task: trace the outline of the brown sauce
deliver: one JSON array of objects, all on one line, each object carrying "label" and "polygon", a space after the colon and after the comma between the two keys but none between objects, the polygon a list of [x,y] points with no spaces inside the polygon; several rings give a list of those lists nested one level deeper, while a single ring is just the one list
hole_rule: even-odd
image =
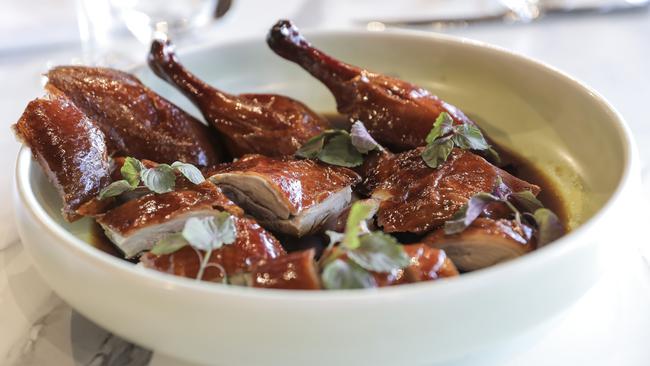
[{"label": "brown sauce", "polygon": [[[519,154],[501,146],[495,146],[501,157],[501,168],[521,179],[537,185],[541,188],[538,198],[545,206],[555,212],[563,223],[568,222],[566,207],[557,188],[543,172]],[[324,235],[314,235],[304,238],[294,238],[286,235],[274,233],[288,252],[312,248],[317,249],[317,257],[328,241]],[[91,230],[91,245],[107,253],[123,259],[122,253],[108,238],[99,224],[93,223]],[[351,123],[346,116],[333,113],[323,114],[331,123],[334,128],[347,128]],[[396,233],[395,235],[399,241],[405,244],[417,242],[421,239],[421,235],[405,233]],[[132,260],[138,262],[137,257]]]}]

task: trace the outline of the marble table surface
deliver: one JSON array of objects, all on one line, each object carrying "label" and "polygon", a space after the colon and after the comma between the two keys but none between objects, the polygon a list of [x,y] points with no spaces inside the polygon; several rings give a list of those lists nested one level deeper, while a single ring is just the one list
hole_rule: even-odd
[{"label": "marble table surface", "polygon": [[[493,43],[544,61],[580,79],[600,92],[620,111],[630,125],[637,140],[642,159],[645,195],[639,199],[639,207],[647,205],[650,194],[650,121],[645,104],[650,98],[650,12],[551,18],[532,24],[484,24],[465,28],[439,29],[419,28],[428,31],[439,31]],[[638,236],[638,242],[622,245],[617,258],[612,258],[612,267],[582,299],[549,326],[548,331],[533,341],[514,341],[493,351],[458,361],[449,365],[573,365],[580,364],[646,366],[650,359],[650,266],[641,253],[648,253],[648,238]],[[188,364],[145,349],[112,335],[81,316],[56,296],[39,275],[21,245],[15,231],[10,204],[0,205],[0,286],[0,365],[15,366],[55,365],[132,366],[148,365],[155,366]],[[18,145],[8,131],[8,126],[17,119],[27,101],[40,95],[40,75],[49,65],[69,62],[80,54],[76,42],[68,42],[59,47],[21,50],[0,50],[0,80],[4,81],[0,95],[0,123],[5,132],[0,135],[0,164],[13,168]],[[232,11],[238,13],[204,34],[205,38],[216,39],[250,36],[263,37],[267,27],[280,17],[296,19],[305,27],[346,27],[358,25],[353,19],[337,14],[317,0],[291,0],[278,7],[261,0],[249,0]],[[0,176],[0,191],[6,198],[11,196],[13,174]],[[72,0],[57,0],[61,5],[73,8]]]}]

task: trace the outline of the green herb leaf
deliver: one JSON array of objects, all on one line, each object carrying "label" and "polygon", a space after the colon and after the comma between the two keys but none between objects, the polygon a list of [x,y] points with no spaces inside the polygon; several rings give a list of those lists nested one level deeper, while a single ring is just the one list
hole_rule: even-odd
[{"label": "green herb leaf", "polygon": [[459,233],[463,231],[473,223],[480,215],[488,204],[500,201],[498,198],[489,193],[481,192],[471,197],[467,204],[457,212],[453,219],[444,223],[444,231],[446,235],[451,235]]},{"label": "green herb leaf", "polygon": [[559,219],[551,210],[544,208],[539,208],[534,213],[534,217],[538,230],[538,235],[537,246],[542,247],[564,235],[565,231],[564,228]]},{"label": "green herb leaf", "polygon": [[174,233],[164,237],[154,245],[150,252],[154,254],[159,256],[173,253],[184,247],[189,244],[184,238],[181,233]]},{"label": "green herb leaf", "polygon": [[344,240],[345,235],[341,233],[330,230],[326,230],[325,233],[328,237],[329,238],[329,242],[328,247],[330,247],[337,243],[338,243]]},{"label": "green herb leaf", "polygon": [[544,205],[537,199],[533,193],[527,190],[518,192],[512,193],[507,198],[522,212],[527,212],[534,213],[539,209],[544,208]]},{"label": "green herb leaf", "polygon": [[113,182],[101,190],[99,194],[99,200],[101,200],[110,197],[117,196],[125,192],[133,190],[135,188],[126,180],[119,180]]},{"label": "green herb leaf", "polygon": [[122,176],[131,186],[136,187],[139,185],[140,179],[140,173],[144,168],[144,167],[140,160],[136,159],[132,157],[127,157],[124,162],[120,170]]},{"label": "green herb leaf", "polygon": [[365,228],[365,221],[371,217],[376,213],[378,206],[377,200],[364,200],[355,202],[351,207],[346,222],[345,231],[343,239],[341,241],[344,246],[349,249],[357,249],[360,245],[359,236],[363,228]]},{"label": "green herb leaf", "polygon": [[348,251],[347,255],[353,261],[363,268],[369,271],[388,273],[394,270],[403,268],[409,265],[410,259],[402,247],[395,238],[390,235],[378,231],[360,236],[360,246],[356,249]]},{"label": "green herb leaf", "polygon": [[220,248],[224,245],[231,244],[236,240],[237,234],[234,218],[226,212],[221,212],[215,216],[205,217],[200,218],[196,217],[189,218],[186,222],[181,235],[194,247],[201,250],[208,251]]},{"label": "green herb leaf", "polygon": [[488,149],[484,151],[484,154],[487,160],[497,166],[501,166],[502,162],[500,156],[496,150],[492,147],[489,147]]},{"label": "green herb leaf", "polygon": [[315,159],[323,148],[325,144],[326,139],[331,136],[337,134],[337,130],[327,130],[320,134],[309,139],[301,148],[297,150],[295,154],[296,156],[308,159]]},{"label": "green herb leaf", "polygon": [[351,142],[358,152],[365,154],[373,150],[382,148],[374,139],[367,130],[364,125],[361,121],[357,121],[353,123],[350,133]]},{"label": "green herb leaf", "polygon": [[486,150],[490,148],[490,146],[485,139],[481,132],[479,128],[473,125],[467,124],[463,124],[455,127],[455,133],[452,139],[457,147],[467,150]]},{"label": "green herb leaf", "polygon": [[435,169],[441,164],[446,161],[454,146],[452,139],[448,138],[444,138],[442,139],[438,139],[427,145],[423,151],[421,155],[426,164],[430,167]]},{"label": "green herb leaf", "polygon": [[329,139],[318,154],[318,159],[326,163],[339,166],[348,167],[355,167],[361,165],[363,162],[363,156],[352,144],[350,135],[346,133],[333,136]]},{"label": "green herb leaf", "polygon": [[433,125],[432,129],[426,137],[425,140],[428,145],[438,138],[452,132],[453,120],[449,114],[445,112],[441,112],[436,119]]},{"label": "green herb leaf", "polygon": [[195,184],[199,184],[205,181],[205,179],[200,170],[191,164],[190,164],[177,161],[171,164],[171,168],[179,172],[191,182]]},{"label": "green herb leaf", "polygon": [[174,191],[176,177],[171,167],[166,164],[160,164],[155,167],[142,170],[140,173],[141,179],[144,185],[152,191],[159,194]]},{"label": "green herb leaf", "polygon": [[321,277],[324,287],[329,290],[336,289],[350,289],[371,288],[377,286],[375,279],[370,273],[356,265],[340,259],[336,259],[328,264],[324,269]]}]

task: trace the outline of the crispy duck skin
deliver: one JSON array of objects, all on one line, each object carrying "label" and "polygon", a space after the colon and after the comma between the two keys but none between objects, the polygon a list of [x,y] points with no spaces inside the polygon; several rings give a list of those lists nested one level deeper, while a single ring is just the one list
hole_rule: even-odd
[{"label": "crispy duck skin", "polygon": [[255,266],[249,276],[250,286],[260,288],[290,289],[293,290],[316,290],[321,289],[320,279],[314,258],[315,254],[315,249],[309,249],[295,252],[263,262]]},{"label": "crispy duck skin", "polygon": [[454,264],[447,256],[444,250],[430,247],[425,244],[418,243],[418,244],[403,245],[404,250],[411,259],[411,263],[406,268],[393,271],[389,273],[373,273],[376,283],[380,287],[434,280],[442,278],[458,276],[459,273]]},{"label": "crispy duck skin", "polygon": [[351,187],[361,180],[356,173],[346,168],[323,164],[310,160],[297,159],[292,157],[273,158],[260,155],[248,155],[232,163],[223,164],[210,171],[206,176],[264,226],[277,231],[297,236],[302,236],[315,231],[330,217],[337,215],[347,207],[351,200]]},{"label": "crispy duck skin", "polygon": [[378,224],[386,232],[400,232],[425,233],[443,224],[448,220],[474,195],[480,192],[493,192],[498,176],[513,192],[528,190],[537,195],[541,188],[511,175],[503,170],[492,165],[481,157],[470,152],[455,148],[444,163],[435,169],[428,167],[421,157],[423,147],[398,154],[392,158],[382,160],[369,171],[364,184],[372,193],[372,197],[381,201],[377,217]]},{"label": "crispy duck skin", "polygon": [[512,220],[500,219],[493,219],[480,217],[461,233],[446,236],[443,229],[439,229],[427,235],[423,240],[427,245],[444,250],[461,271],[466,272],[483,268],[518,257],[531,251],[536,248],[536,241],[533,235],[533,229],[524,224],[518,225]]},{"label": "crispy duck skin", "polygon": [[268,35],[267,42],[271,49],[280,56],[299,65],[324,84],[332,93],[336,99],[338,111],[349,116],[353,120],[361,120],[378,142],[394,151],[398,152],[424,145],[424,141],[439,113],[446,112],[458,123],[475,124],[457,108],[443,101],[426,90],[408,82],[376,73],[341,62],[313,47],[299,32],[298,28],[287,20],[281,20],[273,26]]},{"label": "crispy duck skin", "polygon": [[311,110],[303,104],[290,98],[279,95],[267,94],[250,94],[232,95],[219,90],[207,84],[191,73],[179,62],[169,41],[154,40],[148,60],[151,68],[158,76],[172,84],[187,96],[202,112],[206,120],[210,123],[223,135],[227,149],[234,158],[254,153],[270,156],[292,155],[310,138],[322,132],[330,126],[328,121]]},{"label": "crispy duck skin", "polygon": [[[224,271],[229,276],[241,273],[250,272],[258,263],[265,263],[286,254],[279,242],[268,232],[251,219],[243,217],[236,217],[235,222],[237,237],[234,243],[225,245],[218,249],[212,251],[209,261],[211,265],[205,270],[202,280],[207,281],[221,282],[224,277]],[[187,246],[173,253],[158,256],[149,252],[142,254],[140,261],[144,267],[184,277],[196,278],[200,265],[199,257],[193,247]]]},{"label": "crispy duck skin", "polygon": [[66,220],[73,221],[80,217],[83,205],[97,196],[101,189],[110,183],[110,166],[104,134],[87,116],[64,97],[59,95],[51,95],[49,99],[37,99],[29,103],[18,122],[13,127],[16,136],[31,149],[32,153],[63,198],[63,215]]},{"label": "crispy duck skin", "polygon": [[47,90],[57,89],[61,91],[80,109],[90,118],[95,121],[107,137],[109,154],[113,156],[132,156],[139,159],[149,159],[163,163],[170,163],[180,161],[200,166],[209,166],[223,161],[219,148],[219,139],[215,132],[173,104],[146,87],[134,76],[117,70],[102,68],[79,66],[62,66],[51,69],[47,74],[48,80]]},{"label": "crispy duck skin", "polygon": [[210,182],[206,181],[198,185],[162,194],[150,193],[138,198],[130,200],[123,204],[101,215],[97,216],[96,220],[104,229],[108,237],[128,258],[132,257],[145,250],[149,250],[160,239],[167,234],[181,231],[186,220],[191,217],[203,217],[212,215],[219,210],[227,211],[235,216],[243,216],[243,211],[225,196],[220,189]]}]

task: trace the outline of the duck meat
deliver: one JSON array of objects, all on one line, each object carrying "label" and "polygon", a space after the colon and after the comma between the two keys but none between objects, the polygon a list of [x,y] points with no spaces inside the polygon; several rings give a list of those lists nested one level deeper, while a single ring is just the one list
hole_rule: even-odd
[{"label": "duck meat", "polygon": [[453,261],[448,258],[444,250],[430,247],[422,243],[403,245],[404,250],[410,258],[410,263],[406,268],[402,269],[394,270],[388,273],[381,273],[373,272],[373,276],[378,286],[381,287],[403,284],[435,280],[440,278],[444,278],[458,276],[459,273]]},{"label": "duck meat", "polygon": [[206,126],[196,119],[142,84],[135,76],[114,69],[79,66],[62,66],[51,69],[47,74],[48,82],[45,89],[60,91],[91,119],[96,122],[107,138],[109,154],[113,156],[130,156],[140,159],[149,159],[164,163],[179,161],[199,166],[208,166],[222,162],[218,136]]},{"label": "duck meat", "polygon": [[522,180],[491,164],[481,157],[468,151],[454,148],[445,162],[435,169],[428,167],[421,157],[423,147],[394,155],[392,158],[382,160],[367,172],[367,176],[363,184],[371,193],[372,198],[381,201],[377,217],[377,223],[386,232],[398,232],[425,233],[443,224],[448,220],[474,195],[480,192],[494,192],[499,177],[512,192],[527,190],[536,195],[541,191],[539,187]]},{"label": "duck meat", "polygon": [[315,249],[310,249],[292,253],[260,263],[253,267],[252,271],[248,274],[247,285],[251,287],[299,290],[317,290],[321,289],[320,279],[317,266],[314,259],[315,253]]},{"label": "duck meat", "polygon": [[109,158],[104,134],[86,115],[62,95],[50,95],[49,98],[37,99],[29,103],[18,122],[13,127],[16,136],[26,145],[30,147],[33,155],[39,163],[50,180],[57,189],[63,200],[63,215],[66,220],[72,221],[80,217],[83,206],[99,194],[100,190],[111,183]]},{"label": "duck meat", "polygon": [[284,96],[272,94],[251,94],[231,95],[209,85],[191,73],[179,62],[170,41],[154,40],[148,60],[151,68],[158,76],[175,86],[189,98],[202,112],[206,120],[210,123],[223,135],[227,149],[233,157],[256,153],[268,156],[276,156],[293,155],[307,140],[329,128],[329,122],[298,101]]},{"label": "duck meat", "polygon": [[361,179],[357,174],[346,168],[323,164],[310,160],[303,160],[290,157],[268,157],[260,155],[248,155],[230,164],[224,164],[213,169],[207,176],[216,184],[235,202],[259,221],[262,226],[272,230],[300,237],[318,230],[329,217],[337,215],[350,204],[352,197],[352,187]]},{"label": "duck meat", "polygon": [[492,219],[484,217],[479,217],[468,227],[462,232],[450,235],[446,234],[442,228],[432,232],[424,238],[423,242],[432,247],[444,250],[455,264],[460,271],[466,272],[488,267],[501,262],[516,258],[531,251],[536,248],[536,240],[533,234],[534,230],[528,225],[505,219]]},{"label": "duck meat", "polygon": [[436,118],[443,112],[448,113],[457,124],[475,124],[457,108],[418,86],[402,80],[373,72],[339,61],[312,46],[299,32],[298,28],[287,20],[281,20],[272,27],[267,38],[267,43],[274,52],[282,57],[299,65],[325,85],[335,97],[338,111],[353,120],[361,120],[375,139],[384,146],[394,151],[399,152],[424,145],[425,138],[430,131]]},{"label": "duck meat", "polygon": [[216,210],[228,212],[235,216],[243,216],[243,211],[225,196],[220,189],[210,182],[206,181],[198,185],[161,194],[151,193],[129,201],[98,216],[96,220],[103,228],[107,236],[124,254],[128,258],[135,256],[144,250],[148,250],[163,237],[171,233],[180,232],[183,228],[186,221],[191,217],[200,217],[213,216]]},{"label": "duck meat", "polygon": [[[286,254],[279,242],[272,235],[257,224],[254,220],[244,217],[235,217],[235,223],[237,238],[233,243],[212,251],[206,268],[201,279],[205,281],[222,282],[230,276],[253,271],[257,264],[270,262]],[[170,254],[157,255],[150,252],[144,253],[140,258],[140,262],[144,267],[179,276],[193,278],[197,278],[201,264],[201,259],[198,253],[205,254],[188,245]]]}]

